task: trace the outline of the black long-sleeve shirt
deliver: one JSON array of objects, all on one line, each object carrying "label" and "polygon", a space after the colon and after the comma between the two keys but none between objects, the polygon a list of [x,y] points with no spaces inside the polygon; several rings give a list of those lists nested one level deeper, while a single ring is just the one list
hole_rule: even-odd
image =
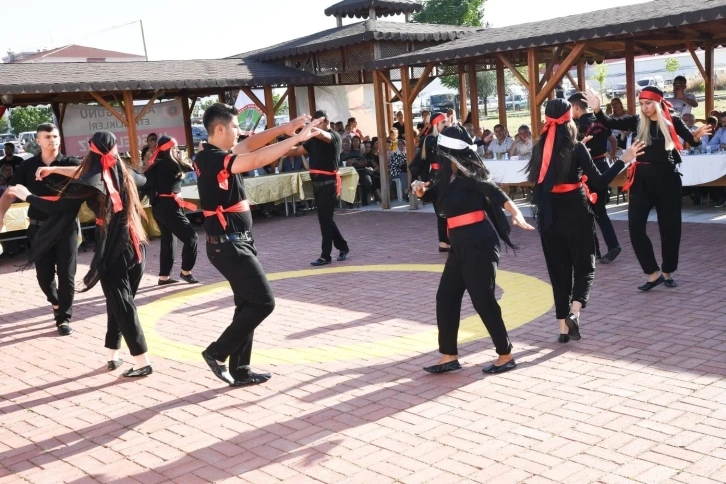
[{"label": "black long-sleeve shirt", "polygon": [[[148,180],[143,190],[152,196],[156,194],[175,194],[181,192],[182,185],[181,183],[185,170],[175,161],[169,158],[162,158],[156,160],[154,164],[143,173]],[[186,171],[191,171],[191,166],[190,168]]]},{"label": "black long-sleeve shirt", "polygon": [[[665,145],[665,139],[657,123],[652,121],[650,124],[650,133],[651,143],[643,149],[643,155],[637,160],[654,164],[665,163],[673,164],[677,162],[672,150],[666,150]],[[596,115],[597,119],[607,127],[613,129],[637,133],[640,120],[640,114],[626,116],[615,118],[607,116],[601,109]],[[692,146],[696,146],[700,145],[700,141],[695,141],[692,133],[679,116],[672,116],[673,125],[677,134],[684,140]]]},{"label": "black long-sleeve shirt", "polygon": [[[573,161],[568,172],[562,180],[561,184],[571,184],[578,183],[585,174],[588,179],[588,185],[598,190],[605,189],[624,168],[624,162],[620,160],[615,161],[611,167],[606,171],[601,173],[596,166],[586,146],[580,142],[575,147],[572,154]],[[550,170],[557,170],[558,166],[550,165]],[[554,179],[558,180],[561,178],[556,174]]]}]

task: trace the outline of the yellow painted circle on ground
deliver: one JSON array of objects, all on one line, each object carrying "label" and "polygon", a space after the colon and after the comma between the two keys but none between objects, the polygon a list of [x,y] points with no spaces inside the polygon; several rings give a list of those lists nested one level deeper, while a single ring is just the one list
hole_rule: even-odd
[{"label": "yellow painted circle on ground", "polygon": [[[283,364],[316,363],[420,354],[434,350],[438,347],[436,326],[428,330],[414,334],[364,343],[360,342],[335,346],[316,346],[300,348],[273,348],[253,350],[254,364]],[[230,289],[228,282],[224,281],[166,296],[139,308],[139,318],[145,334],[150,353],[154,355],[177,361],[200,361],[200,353],[205,348],[173,341],[161,335],[156,329],[156,321],[199,296]],[[503,295],[499,302],[507,328],[511,330],[530,322],[548,312],[552,305],[551,288],[548,284],[532,276],[506,271],[497,271],[497,285],[503,289]],[[423,272],[442,273],[444,264],[396,264],[335,267],[272,273],[267,275],[270,281],[335,274],[367,272]],[[479,316],[475,314],[462,320],[459,331],[458,343],[465,343],[489,336]]]}]

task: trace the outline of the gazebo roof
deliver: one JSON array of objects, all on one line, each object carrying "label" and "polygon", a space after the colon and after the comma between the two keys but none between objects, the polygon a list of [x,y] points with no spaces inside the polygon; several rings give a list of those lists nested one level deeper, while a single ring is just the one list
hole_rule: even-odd
[{"label": "gazebo roof", "polygon": [[[695,42],[724,39],[726,35],[721,22],[712,33],[688,26],[726,19],[726,0],[705,0],[699,3],[691,3],[680,0],[658,0],[650,2],[607,9],[564,17],[497,28],[487,28],[464,38],[404,55],[368,62],[367,67],[373,69],[401,67],[407,65],[421,65],[431,62],[443,62],[535,47],[547,47],[582,41],[605,43],[609,41],[621,41],[630,38],[640,41],[639,48],[645,53],[652,53],[678,45],[678,50],[682,50],[686,39],[675,35],[661,35],[649,34],[650,31],[672,28],[685,29],[682,33],[690,35]],[[622,57],[622,47],[616,50],[602,50],[597,54],[603,58]],[[654,52],[648,52],[650,46]]]},{"label": "gazebo roof", "polygon": [[412,41],[448,41],[455,40],[481,30],[481,28],[476,28],[446,25],[393,22],[384,22],[377,20],[367,20],[365,21],[326,30],[307,36],[285,42],[266,48],[240,54],[231,57],[242,59],[252,59],[258,61],[268,61],[333,49],[373,40]]},{"label": "gazebo roof", "polygon": [[419,12],[423,7],[421,4],[413,0],[344,0],[327,8],[324,12],[326,16],[368,18],[370,9],[375,8],[377,17],[394,16],[409,13]]}]

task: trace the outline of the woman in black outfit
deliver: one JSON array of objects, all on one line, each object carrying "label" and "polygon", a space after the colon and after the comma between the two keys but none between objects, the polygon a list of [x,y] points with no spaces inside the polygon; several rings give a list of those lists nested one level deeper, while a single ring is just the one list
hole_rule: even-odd
[{"label": "woman in black outfit", "polygon": [[602,175],[597,169],[585,144],[577,141],[577,127],[572,119],[570,102],[557,98],[547,103],[545,114],[546,123],[527,167],[528,181],[535,184],[532,207],[540,235],[546,263],[552,286],[557,318],[560,330],[559,342],[566,343],[571,339],[577,340],[581,339],[579,327],[580,310],[586,306],[594,279],[596,248],[594,235],[594,216],[590,205],[596,202],[598,194],[589,192],[587,183],[601,191],[606,188],[628,162],[635,158],[643,144],[636,141],[626,152],[622,161],[618,160]]},{"label": "woman in black outfit", "polygon": [[534,230],[524,219],[520,211],[493,181],[476,153],[474,142],[462,126],[444,128],[438,141],[438,158],[441,163],[436,183],[427,187],[423,181],[414,181],[412,187],[417,196],[425,200],[435,200],[444,213],[450,233],[451,246],[437,293],[437,322],[439,330],[439,350],[443,355],[437,364],[423,369],[431,373],[441,373],[459,369],[457,342],[462,300],[465,291],[469,292],[474,308],[482,319],[494,343],[499,359],[482,370],[486,373],[500,373],[514,368],[516,364],[511,354],[512,349],[495,294],[495,280],[499,257],[499,237],[509,246],[513,247],[509,237],[510,228],[502,207],[512,215],[513,224],[528,230]]},{"label": "woman in black outfit", "polygon": [[[622,190],[630,193],[628,212],[630,236],[634,251],[644,273],[648,275],[648,281],[637,288],[646,291],[662,283],[671,288],[678,286],[671,275],[677,270],[681,235],[681,212],[682,182],[676,166],[681,162],[679,151],[682,147],[679,136],[692,146],[699,146],[701,137],[711,133],[710,127],[706,125],[692,133],[679,116],[671,116],[670,103],[663,98],[663,92],[649,85],[640,92],[641,114],[610,119],[601,109],[600,100],[592,91],[585,94],[587,101],[599,120],[609,128],[634,132],[634,138],[644,142],[643,155],[628,168],[628,180]],[[661,268],[657,263],[651,242],[646,232],[647,221],[650,211],[655,207],[657,213],[663,262]]]},{"label": "woman in black outfit", "polygon": [[25,187],[16,185],[17,196],[49,213],[58,213],[41,226],[36,243],[30,248],[29,265],[40,257],[72,226],[83,201],[87,203],[96,216],[97,224],[103,226],[96,241],[95,252],[88,271],[83,280],[85,287],[81,292],[87,291],[100,281],[106,299],[108,319],[105,347],[109,350],[108,369],[113,371],[122,364],[118,354],[122,335],[137,366],[122,374],[127,377],[139,377],[153,374],[143,330],[140,325],[134,299],[144,270],[146,236],[141,220],[145,216],[136,187],[143,187],[146,181],[145,177],[127,168],[118,156],[115,135],[104,131],[93,134],[90,145],[90,151],[80,167],[40,167],[35,176],[39,178],[60,175],[74,179],[61,185],[60,198],[56,201],[44,200],[29,193]]},{"label": "woman in black outfit", "polygon": [[160,265],[158,285],[165,285],[179,282],[170,277],[175,258],[176,238],[180,239],[183,244],[180,278],[190,284],[199,282],[191,273],[196,261],[198,245],[198,236],[184,212],[184,207],[193,211],[197,209],[196,205],[184,201],[181,195],[181,181],[185,173],[193,170],[192,165],[183,159],[174,138],[163,136],[158,140],[158,146],[149,159],[144,174],[148,180],[144,190],[151,201],[153,214],[161,233]]}]

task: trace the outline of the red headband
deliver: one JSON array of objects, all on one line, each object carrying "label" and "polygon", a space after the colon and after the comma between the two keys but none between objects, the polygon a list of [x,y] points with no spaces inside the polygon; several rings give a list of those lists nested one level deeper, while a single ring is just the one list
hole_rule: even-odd
[{"label": "red headband", "polygon": [[106,187],[108,194],[111,198],[113,206],[114,214],[120,211],[124,208],[119,194],[113,183],[111,176],[110,171],[115,165],[117,161],[117,147],[115,146],[107,153],[102,153],[92,141],[90,144],[90,151],[99,155],[100,155],[102,170],[102,178]]},{"label": "red headband", "polygon": [[146,170],[148,170],[152,166],[160,152],[169,150],[172,148],[177,146],[177,141],[173,138],[162,145],[157,147],[156,149],[150,157],[147,163]]},{"label": "red headband", "polygon": [[434,126],[438,123],[445,120],[447,116],[442,113],[438,113],[440,114],[436,114],[431,120],[431,125]]},{"label": "red headband", "polygon": [[543,128],[541,135],[547,135],[543,151],[542,165],[541,165],[538,182],[540,184],[543,182],[549,168],[550,163],[554,146],[556,126],[561,125],[571,120],[571,110],[567,110],[560,118],[551,118],[545,115],[545,125]]},{"label": "red headband", "polygon": [[681,150],[683,149],[680,139],[675,130],[670,110],[673,106],[670,102],[663,98],[663,96],[653,91],[643,90],[640,94],[639,98],[655,101],[661,103],[663,114],[669,125],[669,132],[676,149]]}]

